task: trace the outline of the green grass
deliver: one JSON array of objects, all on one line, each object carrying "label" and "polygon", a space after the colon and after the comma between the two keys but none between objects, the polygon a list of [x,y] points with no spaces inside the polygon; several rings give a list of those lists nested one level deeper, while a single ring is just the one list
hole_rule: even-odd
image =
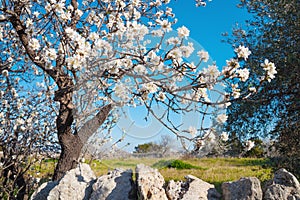
[{"label": "green grass", "polygon": [[181,160],[174,160],[166,167],[170,168],[181,169],[200,169],[200,167],[192,165]]},{"label": "green grass", "polygon": [[[175,180],[184,180],[184,176],[191,174],[205,181],[215,185],[220,192],[220,187],[223,182],[237,180],[243,177],[257,177],[262,183],[272,178],[272,169],[270,161],[267,159],[243,158],[194,158],[188,159],[158,158],[130,158],[128,159],[124,159],[94,160],[89,163],[96,176],[106,175],[108,171],[116,168],[129,169],[135,170],[136,165],[142,163],[153,168],[157,168],[164,177],[166,181]],[[40,173],[37,175],[33,173],[34,170],[31,171],[32,175],[41,178],[46,178],[52,175],[54,168],[54,161],[45,159],[41,164],[34,167],[34,169]]]}]

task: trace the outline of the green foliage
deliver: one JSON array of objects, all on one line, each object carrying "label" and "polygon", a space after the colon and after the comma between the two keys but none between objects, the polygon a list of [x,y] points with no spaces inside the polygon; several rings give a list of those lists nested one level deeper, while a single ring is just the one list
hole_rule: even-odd
[{"label": "green foliage", "polygon": [[160,169],[168,168],[172,168],[180,170],[185,169],[201,169],[201,167],[193,165],[189,163],[187,163],[181,160],[176,159],[174,160],[160,160],[154,164],[153,163],[152,167]]},{"label": "green foliage", "polygon": [[225,155],[233,157],[237,157],[243,152],[243,148],[244,148],[242,143],[240,139],[235,135],[237,134],[232,134],[228,142],[227,141],[228,145],[228,149],[225,153]]},{"label": "green foliage", "polygon": [[260,139],[256,137],[257,138],[251,138],[251,140],[255,142],[255,145],[250,151],[246,152],[245,157],[251,157],[260,158],[264,157],[265,152],[264,147],[263,141]]},{"label": "green foliage", "polygon": [[169,166],[170,166],[170,165],[172,161],[173,160],[159,160],[158,162],[154,163],[151,167],[159,169],[165,168]]},{"label": "green foliage", "polygon": [[135,147],[135,149],[134,153],[147,153],[156,152],[159,148],[160,150],[160,146],[152,142],[148,142],[150,143],[139,144],[139,145]]},{"label": "green foliage", "polygon": [[188,163],[184,162],[180,160],[173,160],[168,166],[169,168],[184,169],[199,169],[199,167],[192,165]]},{"label": "green foliage", "polygon": [[[299,31],[300,27],[299,11],[300,3],[298,0],[282,1],[278,0],[241,0],[240,6],[246,8],[248,12],[253,14],[253,18],[247,22],[247,26],[242,28],[238,27],[233,31],[233,35],[227,41],[234,46],[241,44],[248,46],[252,53],[248,60],[244,63],[244,67],[250,68],[259,75],[265,73],[261,68],[260,65],[266,58],[275,63],[276,69],[278,73],[275,79],[269,84],[263,84],[254,96],[253,94],[249,101],[236,101],[231,104],[227,111],[228,117],[226,132],[237,134],[241,140],[255,136],[264,137],[269,136],[276,141],[275,146],[281,155],[276,159],[279,167],[284,167],[289,169],[295,173],[299,173],[299,165],[300,153],[299,149],[300,143],[300,85],[299,83],[300,71],[299,47],[300,39]],[[261,149],[255,147],[247,156],[257,156],[262,154]],[[240,85],[241,90],[246,90],[251,87],[250,82],[246,81],[245,83]],[[249,80],[254,80],[260,77],[252,74]]]}]

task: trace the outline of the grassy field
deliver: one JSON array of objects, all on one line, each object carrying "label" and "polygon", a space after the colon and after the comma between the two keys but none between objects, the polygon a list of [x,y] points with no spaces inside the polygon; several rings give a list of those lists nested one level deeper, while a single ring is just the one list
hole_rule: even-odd
[{"label": "grassy field", "polygon": [[[207,182],[214,184],[220,192],[220,184],[227,181],[232,181],[240,179],[242,177],[257,177],[262,182],[264,182],[272,177],[272,170],[270,162],[266,159],[244,158],[205,158],[179,159],[179,160],[194,167],[190,169],[178,169],[170,167],[170,163],[175,160],[171,158],[131,158],[129,159],[120,159],[100,160],[102,161],[95,160],[89,163],[92,169],[97,176],[107,174],[108,171],[116,168],[131,169],[134,171],[137,164],[141,163],[158,169],[164,177],[166,181],[172,180],[184,180],[184,176],[191,174]],[[55,164],[53,160],[43,160],[40,164],[35,166],[32,172],[38,170],[38,174],[31,174],[40,178],[44,178],[45,181],[52,175]]]}]

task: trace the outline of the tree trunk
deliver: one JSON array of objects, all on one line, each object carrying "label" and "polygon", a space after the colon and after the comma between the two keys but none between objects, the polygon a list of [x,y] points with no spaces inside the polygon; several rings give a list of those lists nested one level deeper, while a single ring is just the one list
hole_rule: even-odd
[{"label": "tree trunk", "polygon": [[57,121],[58,137],[61,147],[61,152],[59,160],[52,178],[53,180],[57,180],[61,179],[66,172],[76,167],[80,156],[81,151],[85,143],[86,143],[90,136],[92,136],[103,123],[106,119],[112,108],[111,104],[102,107],[99,111],[93,118],[86,122],[78,132],[73,133],[71,127],[73,122],[73,118],[72,109],[67,108],[71,106],[61,105],[60,112],[58,118],[57,116]]},{"label": "tree trunk", "polygon": [[60,141],[61,149],[61,153],[52,178],[54,180],[58,180],[62,178],[65,173],[71,169],[76,168],[83,144],[78,135],[68,134],[69,135],[64,134],[62,136],[61,134],[59,141]]}]

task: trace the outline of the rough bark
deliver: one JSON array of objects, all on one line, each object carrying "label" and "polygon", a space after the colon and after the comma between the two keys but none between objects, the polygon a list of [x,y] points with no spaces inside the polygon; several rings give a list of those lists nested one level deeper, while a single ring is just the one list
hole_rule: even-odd
[{"label": "rough bark", "polygon": [[[72,120],[73,123],[73,116],[71,110],[67,111],[66,110],[62,110],[57,119],[59,141],[61,146],[61,152],[60,157],[53,176],[53,180],[59,180],[65,173],[71,169],[75,168],[77,166],[77,162],[81,152],[82,148],[92,134],[96,132],[98,128],[102,125],[105,120],[110,112],[112,108],[111,104],[108,104],[100,109],[100,110],[93,118],[86,122],[80,130],[76,133],[72,133],[71,127],[72,123],[69,124]],[[69,123],[67,119],[69,116],[71,121]]]},{"label": "rough bark", "polygon": [[52,178],[53,180],[57,180],[61,179],[66,172],[74,168],[76,168],[77,164],[77,161],[80,155],[81,150],[83,146],[83,144],[78,136],[79,135],[67,134],[63,134],[59,136],[59,140],[61,147],[61,152],[60,157],[55,169],[54,174]]}]

